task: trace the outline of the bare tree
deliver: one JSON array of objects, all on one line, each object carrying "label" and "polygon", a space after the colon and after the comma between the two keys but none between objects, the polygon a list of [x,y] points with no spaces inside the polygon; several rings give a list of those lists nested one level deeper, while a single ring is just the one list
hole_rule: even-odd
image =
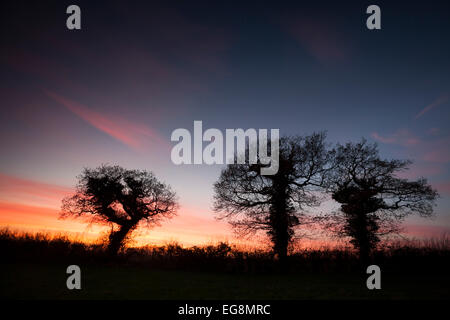
[{"label": "bare tree", "polygon": [[124,242],[141,223],[150,227],[158,224],[162,218],[170,218],[176,214],[177,206],[176,195],[169,186],[158,181],[151,172],[139,170],[127,170],[118,166],[103,165],[94,169],[86,168],[78,178],[78,184],[74,195],[63,199],[61,218],[70,216],[87,218],[92,223],[99,223],[111,226],[108,249],[111,254],[115,255],[124,244]]},{"label": "bare tree", "polygon": [[329,176],[329,188],[332,194],[332,198],[341,204],[340,211],[328,216],[326,226],[341,236],[351,238],[350,242],[359,251],[360,257],[363,262],[367,261],[371,252],[380,240],[380,236],[399,231],[401,222],[407,215],[416,214],[425,217],[432,215],[434,202],[438,196],[437,192],[428,185],[426,179],[422,178],[416,181],[410,181],[398,177],[398,173],[408,169],[412,161],[392,160],[381,160],[376,144],[368,144],[364,138],[361,142],[342,145],[337,145],[333,168]]},{"label": "bare tree", "polygon": [[320,198],[317,192],[324,184],[329,162],[331,155],[326,149],[325,142],[326,133],[317,133],[304,137],[297,136],[280,138],[279,151],[279,171],[274,175],[260,175],[261,164],[239,164],[229,165],[222,172],[218,181],[214,184],[215,196],[214,210],[218,213],[218,219],[227,219],[238,233],[245,235],[261,230],[266,232],[272,241],[274,253],[283,261],[287,255],[287,250],[294,234],[294,228],[304,222],[304,208],[320,204]]}]

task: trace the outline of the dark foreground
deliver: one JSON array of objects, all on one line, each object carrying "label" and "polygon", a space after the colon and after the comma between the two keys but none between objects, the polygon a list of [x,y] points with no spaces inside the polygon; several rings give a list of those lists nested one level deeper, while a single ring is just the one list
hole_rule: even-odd
[{"label": "dark foreground", "polygon": [[156,270],[133,266],[105,266],[80,265],[82,272],[82,290],[68,290],[66,286],[66,265],[48,264],[2,264],[1,269],[1,281],[0,294],[1,298],[14,299],[174,299],[182,300],[191,299],[398,299],[449,299],[450,277],[442,275],[387,274],[382,276],[382,290],[367,290],[365,276],[350,274],[241,274],[211,273],[205,272],[165,270]]},{"label": "dark foreground", "polygon": [[[43,235],[18,234],[7,230],[0,230],[0,299],[110,299],[215,300],[231,299],[246,300],[310,300],[375,299],[404,300],[417,299],[450,300],[450,242],[448,238],[422,245],[385,245],[371,257],[370,263],[381,267],[381,290],[368,290],[366,284],[368,276],[355,253],[347,250],[328,250],[322,251],[306,250],[296,252],[289,256],[286,266],[282,268],[269,252],[253,251],[241,251],[223,243],[211,246],[184,248],[176,244],[159,247],[131,248],[126,249],[114,258],[106,254],[104,244],[91,245],[71,241],[66,238]],[[81,269],[81,290],[69,290],[65,284],[70,275],[66,273],[68,265],[78,265]]]}]

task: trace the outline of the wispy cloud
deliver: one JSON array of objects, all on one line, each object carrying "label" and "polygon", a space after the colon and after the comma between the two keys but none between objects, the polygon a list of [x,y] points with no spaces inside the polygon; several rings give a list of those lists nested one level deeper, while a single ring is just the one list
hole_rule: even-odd
[{"label": "wispy cloud", "polygon": [[421,110],[415,117],[415,119],[418,119],[431,110],[436,107],[445,103],[449,100],[449,98],[448,94],[444,94]]},{"label": "wispy cloud", "polygon": [[28,203],[37,204],[43,207],[50,207],[59,208],[62,199],[73,192],[71,188],[22,178],[6,174],[0,173],[0,200],[15,201],[19,201],[23,203]]},{"label": "wispy cloud", "polygon": [[401,129],[396,132],[392,134],[384,136],[383,136],[376,132],[371,133],[372,138],[380,142],[387,144],[395,144],[405,146],[409,146],[418,145],[421,141],[421,140],[411,133],[409,130],[405,129]]},{"label": "wispy cloud", "polygon": [[58,224],[58,209],[54,208],[43,207],[32,205],[27,205],[19,203],[0,201],[0,225],[4,226],[13,227],[40,228],[46,227],[50,229]]},{"label": "wispy cloud", "polygon": [[93,110],[79,103],[61,96],[51,91],[45,90],[45,93],[51,98],[65,107],[70,111],[100,131],[105,133],[136,151],[143,151],[148,147],[155,144],[160,147],[168,145],[165,139],[154,130],[144,125],[138,123],[134,123],[124,118],[108,114],[104,114]]},{"label": "wispy cloud", "polygon": [[444,172],[446,164],[450,162],[450,150],[448,147],[450,144],[450,137],[437,137],[434,135],[430,135],[420,138],[406,129],[401,129],[393,134],[385,135],[381,135],[376,132],[371,134],[372,138],[381,143],[405,147],[401,152],[406,158],[412,159],[415,163],[411,166],[411,170],[405,171],[398,175],[404,178],[417,178],[423,176],[427,177],[440,175]]}]

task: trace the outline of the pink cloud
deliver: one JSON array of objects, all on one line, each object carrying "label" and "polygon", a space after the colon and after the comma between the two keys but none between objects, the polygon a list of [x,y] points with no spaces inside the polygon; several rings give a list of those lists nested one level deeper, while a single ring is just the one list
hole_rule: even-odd
[{"label": "pink cloud", "polygon": [[450,163],[450,140],[448,137],[438,139],[434,138],[422,139],[417,137],[409,131],[405,129],[401,129],[393,134],[383,136],[375,132],[371,134],[372,138],[385,144],[399,145],[408,148],[402,151],[407,152],[406,157],[419,162],[412,165],[410,170],[400,173],[399,176],[406,178],[415,178],[423,176],[427,177],[428,176],[441,174],[445,169],[445,164]]},{"label": "pink cloud", "polygon": [[167,143],[164,138],[160,136],[157,132],[144,125],[136,123],[133,123],[123,118],[111,115],[104,114],[94,111],[83,105],[68,99],[45,89],[45,93],[51,98],[65,107],[70,111],[97,129],[109,135],[115,139],[135,150],[141,151],[150,145],[156,144],[160,147],[166,147]]},{"label": "pink cloud", "polygon": [[372,138],[380,142],[387,144],[395,144],[405,146],[411,146],[418,145],[421,141],[420,139],[416,137],[409,131],[405,129],[400,129],[402,130],[399,130],[393,134],[385,136],[382,136],[376,132],[371,133]]},{"label": "pink cloud", "polygon": [[450,97],[446,94],[444,94],[433,102],[428,105],[418,113],[415,117],[415,119],[417,119],[423,116],[423,115],[431,110],[436,107],[447,102],[449,98]]},{"label": "pink cloud", "polygon": [[38,204],[45,207],[59,207],[63,198],[73,192],[72,188],[26,179],[0,173],[0,199],[11,201],[20,201],[23,203],[31,203]]},{"label": "pink cloud", "polygon": [[394,143],[397,141],[392,137],[385,137],[381,136],[376,132],[375,132],[371,134],[372,138],[383,143],[392,144],[390,143]]}]

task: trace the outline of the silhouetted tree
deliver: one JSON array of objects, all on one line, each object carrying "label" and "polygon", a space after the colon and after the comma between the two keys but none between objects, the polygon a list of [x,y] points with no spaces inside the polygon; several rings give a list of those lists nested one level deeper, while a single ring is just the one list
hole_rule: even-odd
[{"label": "silhouetted tree", "polygon": [[303,137],[298,136],[290,137],[281,137],[279,145],[279,171],[273,175],[260,175],[261,164],[232,164],[222,171],[218,181],[214,184],[215,196],[214,210],[219,213],[218,218],[228,220],[238,233],[245,235],[260,230],[266,231],[272,242],[274,252],[283,262],[287,254],[288,246],[292,240],[295,227],[303,223],[305,207],[320,204],[320,199],[317,192],[323,185],[331,156],[325,147],[325,133],[319,133]]},{"label": "silhouetted tree", "polygon": [[118,166],[103,165],[94,169],[86,168],[78,178],[78,184],[74,195],[63,199],[61,217],[75,216],[88,218],[93,223],[100,223],[110,225],[112,229],[109,235],[109,242],[108,249],[111,254],[115,255],[123,245],[127,237],[141,224],[151,227],[156,224],[163,218],[169,218],[176,214],[177,204],[176,195],[169,186],[158,181],[151,172],[139,170],[127,170]]},{"label": "silhouetted tree", "polygon": [[337,145],[333,168],[329,176],[329,186],[334,200],[341,204],[340,211],[330,215],[326,225],[340,236],[351,237],[350,243],[358,250],[363,264],[367,261],[371,252],[380,240],[380,236],[399,231],[400,222],[407,216],[415,213],[426,218],[432,214],[434,202],[438,196],[437,192],[428,185],[426,179],[422,178],[416,181],[410,181],[398,177],[398,173],[407,170],[412,161],[392,160],[384,160],[380,158],[376,144],[368,144],[365,139],[358,143],[348,143],[344,145]]}]

